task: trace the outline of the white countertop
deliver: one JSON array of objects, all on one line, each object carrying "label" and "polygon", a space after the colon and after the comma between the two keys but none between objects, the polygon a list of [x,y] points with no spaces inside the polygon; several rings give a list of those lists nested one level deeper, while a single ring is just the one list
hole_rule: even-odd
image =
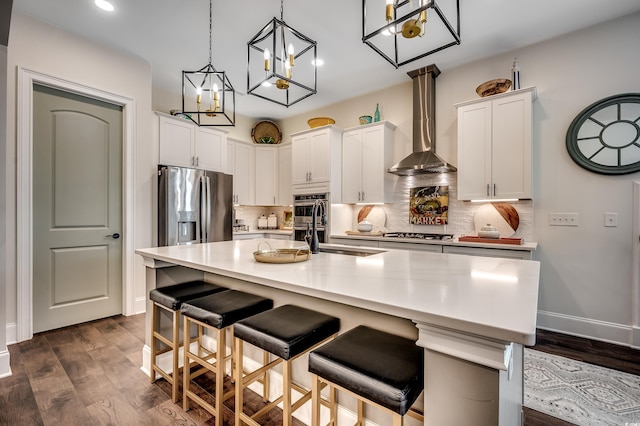
[{"label": "white countertop", "polygon": [[[313,255],[309,261],[289,264],[256,263],[252,253],[268,244],[273,248],[302,247],[301,242],[281,240],[254,239],[180,246],[139,249],[135,252],[149,260],[162,261],[294,292],[389,314],[419,322],[501,341],[532,345],[535,341],[539,277],[539,262],[535,261],[385,249],[385,252],[365,257],[323,253]],[[355,247],[342,246],[353,251]]]}]

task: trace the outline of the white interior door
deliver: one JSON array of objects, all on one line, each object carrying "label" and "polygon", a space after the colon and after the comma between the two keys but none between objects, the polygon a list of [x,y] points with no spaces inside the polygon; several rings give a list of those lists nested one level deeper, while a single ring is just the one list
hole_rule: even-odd
[{"label": "white interior door", "polygon": [[122,107],[42,86],[34,86],[33,98],[33,332],[39,332],[122,313],[122,250],[120,237],[122,218]]}]

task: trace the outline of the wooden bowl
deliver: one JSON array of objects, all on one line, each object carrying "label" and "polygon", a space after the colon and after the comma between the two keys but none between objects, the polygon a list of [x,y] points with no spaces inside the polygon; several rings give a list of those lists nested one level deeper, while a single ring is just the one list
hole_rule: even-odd
[{"label": "wooden bowl", "polygon": [[511,87],[511,80],[507,79],[495,79],[486,82],[480,85],[476,89],[476,93],[481,97],[485,97],[505,92]]},{"label": "wooden bowl", "polygon": [[322,126],[335,124],[335,120],[331,118],[327,117],[315,117],[308,120],[308,125],[312,128],[316,128]]}]

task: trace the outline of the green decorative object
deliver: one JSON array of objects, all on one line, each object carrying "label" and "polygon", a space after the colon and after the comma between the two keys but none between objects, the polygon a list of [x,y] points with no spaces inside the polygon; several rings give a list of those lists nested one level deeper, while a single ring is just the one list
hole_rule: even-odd
[{"label": "green decorative object", "polygon": [[374,122],[379,122],[380,120],[380,113],[378,104],[376,104],[376,109],[374,115]]}]

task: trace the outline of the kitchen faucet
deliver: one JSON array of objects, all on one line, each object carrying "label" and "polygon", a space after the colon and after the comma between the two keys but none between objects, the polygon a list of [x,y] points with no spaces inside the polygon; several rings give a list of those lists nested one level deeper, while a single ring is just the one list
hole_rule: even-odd
[{"label": "kitchen faucet", "polygon": [[312,211],[312,217],[311,230],[308,221],[306,233],[304,238],[308,245],[312,254],[317,254],[319,251],[319,239],[317,233],[317,216],[320,210],[321,212],[321,225],[325,226],[327,222],[326,215],[326,200],[316,200],[313,206]]}]

